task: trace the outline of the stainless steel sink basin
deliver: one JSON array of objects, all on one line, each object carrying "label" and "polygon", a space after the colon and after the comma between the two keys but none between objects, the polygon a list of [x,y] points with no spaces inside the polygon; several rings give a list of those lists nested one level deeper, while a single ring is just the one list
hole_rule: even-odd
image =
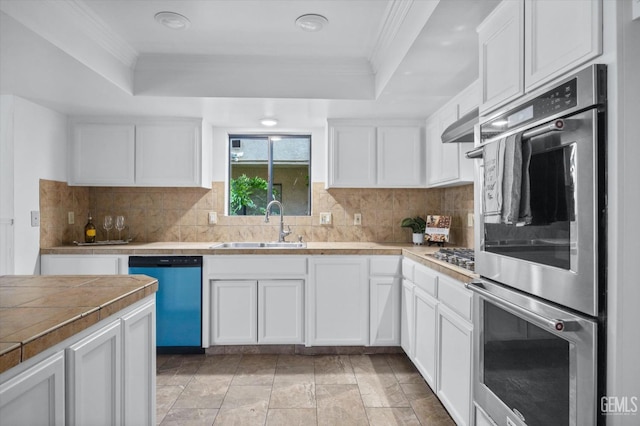
[{"label": "stainless steel sink basin", "polygon": [[304,242],[226,242],[211,246],[210,249],[287,249],[306,248],[307,244]]}]

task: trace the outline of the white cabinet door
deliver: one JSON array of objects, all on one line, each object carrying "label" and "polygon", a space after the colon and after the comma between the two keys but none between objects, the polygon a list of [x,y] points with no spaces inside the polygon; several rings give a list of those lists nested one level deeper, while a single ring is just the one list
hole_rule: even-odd
[{"label": "white cabinet door", "polygon": [[428,125],[427,155],[428,179],[428,185],[432,186],[439,183],[452,181],[457,179],[460,175],[459,152],[459,144],[455,143],[442,143],[441,135],[448,126],[457,120],[458,116],[457,104],[452,104],[439,111],[433,122]]},{"label": "white cabinet door", "polygon": [[414,310],[414,291],[415,285],[410,281],[404,279],[402,283],[401,312],[401,346],[410,359],[414,358],[415,321]]},{"label": "white cabinet door", "polygon": [[376,130],[374,126],[336,126],[330,128],[329,145],[329,187],[373,187],[376,183]]},{"label": "white cabinet door", "polygon": [[472,325],[460,317],[441,303],[438,310],[438,333],[439,348],[438,361],[437,394],[457,425],[470,425],[472,408],[471,392],[472,384]]},{"label": "white cabinet door", "polygon": [[40,362],[31,368],[0,385],[0,422],[4,425],[28,426],[37,425],[50,425],[63,426],[65,422],[65,412],[64,352],[60,351]]},{"label": "white cabinet door", "polygon": [[421,128],[417,126],[386,126],[377,128],[377,187],[418,187],[424,185],[423,152],[423,145],[421,135]]},{"label": "white cabinet door", "polygon": [[586,62],[602,53],[602,0],[587,0],[583,1],[567,0],[544,1],[538,0],[526,0],[525,5],[525,84],[528,91]]},{"label": "white cabinet door", "polygon": [[66,349],[67,393],[66,413],[67,417],[67,425],[113,425],[122,423],[121,403],[122,399],[122,369],[121,333],[120,320],[118,319]]},{"label": "white cabinet door", "polygon": [[[486,20],[478,27],[479,39],[481,95],[480,113],[484,114],[522,95],[524,91],[524,31],[523,27],[524,15],[524,9],[523,0],[511,0],[501,2]],[[556,2],[549,2],[550,6]]]},{"label": "white cabinet door", "polygon": [[135,180],[137,185],[146,186],[201,186],[201,139],[199,123],[189,121],[184,123],[162,122],[150,124],[141,124],[136,126],[136,157]]},{"label": "white cabinet door", "polygon": [[414,363],[432,389],[436,389],[436,371],[437,319],[438,301],[434,298],[419,288],[415,287],[414,291],[415,335]]},{"label": "white cabinet door", "polygon": [[304,324],[303,317],[304,295],[304,280],[259,280],[258,285],[258,343],[265,344],[304,344]]},{"label": "white cabinet door", "polygon": [[391,277],[372,277],[370,280],[370,346],[396,346],[400,344],[400,309],[401,287],[401,278],[389,276]]},{"label": "white cabinet door", "polygon": [[156,422],[155,404],[156,398],[156,361],[155,350],[156,346],[155,339],[155,301],[149,301],[142,306],[122,317],[123,347],[123,370],[124,374],[123,389],[123,412],[125,425],[141,425],[154,426]]},{"label": "white cabinet door", "polygon": [[365,258],[358,256],[329,256],[325,257],[314,257],[311,263],[310,292],[310,344],[315,345],[368,345],[369,329],[369,294],[368,277]]},{"label": "white cabinet door", "polygon": [[129,185],[134,184],[134,162],[135,126],[131,124],[113,124],[79,123],[72,125],[73,132],[71,142],[70,168],[70,185],[110,186]]},{"label": "white cabinet door", "polygon": [[216,344],[257,344],[257,280],[237,280],[221,281],[213,280],[211,293],[212,301],[211,305],[212,309],[211,316],[212,325],[211,330],[211,343]]},{"label": "white cabinet door", "polygon": [[41,275],[109,275],[126,274],[128,260],[128,256],[90,255],[41,255]]}]

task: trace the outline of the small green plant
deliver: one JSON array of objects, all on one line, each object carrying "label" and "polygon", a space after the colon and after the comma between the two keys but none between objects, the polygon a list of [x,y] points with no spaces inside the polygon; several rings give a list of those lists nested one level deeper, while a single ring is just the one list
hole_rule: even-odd
[{"label": "small green plant", "polygon": [[401,227],[406,227],[411,228],[414,234],[424,234],[426,227],[426,220],[418,216],[414,218],[404,218],[401,223]]},{"label": "small green plant", "polygon": [[244,174],[234,179],[231,179],[230,190],[230,206],[231,214],[236,215],[241,214],[246,215],[248,209],[258,210],[261,214],[265,213],[265,206],[257,206],[254,199],[258,195],[265,194],[268,188],[268,183],[265,179],[258,177],[253,177],[249,178],[246,174]]}]

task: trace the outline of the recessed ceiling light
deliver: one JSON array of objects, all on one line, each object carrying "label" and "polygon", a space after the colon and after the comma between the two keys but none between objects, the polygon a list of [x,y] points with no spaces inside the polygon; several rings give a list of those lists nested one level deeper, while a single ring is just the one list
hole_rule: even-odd
[{"label": "recessed ceiling light", "polygon": [[321,15],[315,14],[306,14],[297,18],[295,22],[298,27],[305,31],[310,32],[317,32],[322,30],[329,22],[327,18]]},{"label": "recessed ceiling light", "polygon": [[274,118],[264,118],[260,120],[260,122],[263,126],[272,127],[278,124],[278,120]]},{"label": "recessed ceiling light", "polygon": [[154,17],[156,21],[164,26],[174,30],[185,30],[189,28],[190,24],[190,20],[186,17],[180,14],[174,12],[164,11],[156,14]]}]

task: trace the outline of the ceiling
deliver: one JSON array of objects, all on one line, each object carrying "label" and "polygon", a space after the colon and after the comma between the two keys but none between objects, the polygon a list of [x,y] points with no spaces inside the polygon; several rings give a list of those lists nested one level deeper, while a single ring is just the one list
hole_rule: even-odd
[{"label": "ceiling", "polygon": [[[478,77],[478,46],[476,28],[500,0],[139,0],[0,0],[0,93],[18,95],[70,115],[144,115],[204,117],[216,126],[254,128],[261,117],[277,116],[281,129],[324,126],[327,118],[424,118]],[[182,32],[163,27],[153,19],[159,11],[173,11],[190,18],[190,27]],[[294,26],[297,17],[306,13],[322,14],[330,22],[321,32],[305,32]]]}]

